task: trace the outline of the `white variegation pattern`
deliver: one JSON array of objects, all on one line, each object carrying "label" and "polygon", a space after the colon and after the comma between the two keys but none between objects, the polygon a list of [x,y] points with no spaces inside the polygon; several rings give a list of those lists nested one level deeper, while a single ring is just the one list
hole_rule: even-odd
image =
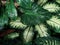
[{"label": "white variegation pattern", "polygon": [[58,12],[56,11],[60,10],[60,8],[57,4],[53,3],[48,3],[42,7],[50,12]]},{"label": "white variegation pattern", "polygon": [[[55,4],[55,3],[46,3],[47,2],[47,0],[38,0],[38,4],[40,4],[40,7],[41,5],[45,4],[43,7],[44,9],[48,10],[49,12],[55,12],[55,13],[58,12],[58,10],[60,10],[60,8],[59,5]],[[40,37],[48,37],[48,36],[51,36],[48,34],[48,31],[49,29],[44,24],[35,25],[35,30],[38,31],[38,34],[40,35]],[[28,42],[32,40],[32,37],[33,37],[34,33],[33,33],[33,28],[32,27],[28,27],[27,29],[25,29],[24,33],[23,32],[24,40],[25,42]],[[54,28],[57,28],[58,29],[60,28],[60,19],[59,20],[57,16],[54,16],[52,15],[53,17],[46,21],[48,25],[48,24]],[[23,28],[26,28],[27,25],[22,24],[20,20],[12,21],[12,22],[10,22],[10,26],[14,28],[22,28],[23,29]],[[43,20],[45,20],[43,19]],[[33,1],[33,0],[32,0]],[[46,3],[46,4],[45,3]],[[48,14],[49,15],[49,14]],[[60,14],[59,14],[60,15]]]},{"label": "white variegation pattern", "polygon": [[19,37],[19,33],[13,32],[15,33],[8,34],[8,38],[13,39],[17,37]]},{"label": "white variegation pattern", "polygon": [[32,32],[33,28],[32,27],[28,27],[24,32],[23,37],[24,35],[24,41],[27,42],[31,41],[34,33]]},{"label": "white variegation pattern", "polygon": [[48,0],[38,0],[38,4],[42,5],[46,3]]},{"label": "white variegation pattern", "polygon": [[49,35],[47,32],[48,30],[44,24],[39,24],[41,25],[36,25],[36,29],[38,32],[41,38],[42,37],[48,37]]},{"label": "white variegation pattern", "polygon": [[[60,18],[59,20],[57,16],[54,16],[49,20],[46,22],[54,28],[59,29],[60,29]],[[55,31],[56,31],[56,30],[55,29]]]},{"label": "white variegation pattern", "polygon": [[10,26],[14,28],[19,28],[23,29],[26,28],[26,25],[22,24],[20,21],[20,19],[15,20],[17,21],[12,21],[10,22]]}]

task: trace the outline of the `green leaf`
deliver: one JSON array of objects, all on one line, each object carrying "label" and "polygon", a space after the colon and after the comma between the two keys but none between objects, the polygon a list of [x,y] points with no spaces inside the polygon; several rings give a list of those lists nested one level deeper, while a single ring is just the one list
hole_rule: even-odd
[{"label": "green leaf", "polygon": [[[21,20],[23,24],[32,25],[36,25],[42,23],[46,20],[50,18],[52,16],[51,13],[47,12],[49,11],[43,9],[43,8],[39,6],[34,4],[34,6],[33,4],[31,9],[27,9],[23,10],[24,12],[22,13],[25,13],[21,16]],[[48,14],[49,14],[49,15],[48,16]],[[44,20],[43,21],[43,19],[44,19]]]},{"label": "green leaf", "polygon": [[32,1],[30,0],[17,0],[17,3],[19,3],[21,7],[27,8],[30,9],[32,4]]},{"label": "green leaf", "polygon": [[49,11],[49,12],[58,13],[59,9],[60,11],[60,6],[58,4],[54,3],[47,3],[42,7],[45,9]]},{"label": "green leaf", "polygon": [[54,16],[49,20],[46,22],[51,26],[53,26],[51,27],[55,29],[53,30],[57,33],[60,33],[60,19],[56,16]]},{"label": "green leaf", "polygon": [[38,4],[42,6],[44,4],[49,0],[38,0]]},{"label": "green leaf", "polygon": [[19,37],[19,33],[13,32],[15,33],[8,34],[7,37],[9,39],[13,39],[17,37]]},{"label": "green leaf", "polygon": [[39,24],[41,25],[37,25],[35,26],[37,31],[39,32],[37,33],[41,36],[39,37],[47,37],[51,35],[48,33],[48,28],[45,28],[47,27],[43,24]]},{"label": "green leaf", "polygon": [[60,0],[56,0],[56,2],[60,4]]},{"label": "green leaf", "polygon": [[59,39],[52,37],[41,37],[43,38],[38,37],[35,41],[35,44],[38,45],[59,45],[60,43],[59,44],[60,40]]},{"label": "green leaf", "polygon": [[9,0],[11,1],[8,3],[6,3],[6,11],[7,15],[10,19],[14,19],[17,18],[17,11],[14,5],[14,4],[13,0]]},{"label": "green leaf", "polygon": [[22,24],[20,21],[20,19],[16,19],[18,20],[12,21],[10,22],[10,26],[11,28],[20,29],[25,29],[26,27],[26,25]]},{"label": "green leaf", "polygon": [[8,17],[5,15],[4,15],[0,17],[0,22],[5,23],[9,22],[8,21]]},{"label": "green leaf", "polygon": [[8,17],[5,12],[5,6],[1,6],[3,7],[0,7],[1,11],[0,9],[0,29],[3,29],[5,24],[6,26],[8,23]]}]

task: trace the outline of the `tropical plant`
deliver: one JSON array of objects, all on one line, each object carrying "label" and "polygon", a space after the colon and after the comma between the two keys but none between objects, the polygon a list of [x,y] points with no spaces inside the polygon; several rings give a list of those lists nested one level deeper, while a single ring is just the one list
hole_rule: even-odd
[{"label": "tropical plant", "polygon": [[[0,19],[0,30],[2,31],[4,28],[6,31],[6,28],[13,29],[14,29],[14,32],[8,33],[10,34],[5,35],[3,39],[5,40],[3,41],[1,42],[5,43],[2,45],[45,45],[43,44],[48,45],[55,45],[56,41],[59,39],[55,39],[54,36],[59,35],[60,35],[60,1],[58,0],[59,1],[55,0],[50,0],[52,1],[48,0],[7,0],[5,4],[3,6],[3,3],[0,4],[1,5],[0,8],[1,8],[0,13],[1,14]],[[9,40],[12,44],[8,44],[4,42],[5,41],[9,42],[7,41]],[[15,43],[16,41],[17,44],[14,44],[11,42],[11,40]],[[60,45],[58,43],[56,45]],[[1,0],[0,2],[2,2]]]}]

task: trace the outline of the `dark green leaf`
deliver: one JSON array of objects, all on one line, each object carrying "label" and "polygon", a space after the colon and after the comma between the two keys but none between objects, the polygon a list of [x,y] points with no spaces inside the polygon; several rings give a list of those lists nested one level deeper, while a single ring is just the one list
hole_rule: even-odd
[{"label": "dark green leaf", "polygon": [[10,2],[6,4],[6,10],[7,16],[11,19],[15,19],[17,16],[17,12],[13,2],[13,0],[10,0]]}]

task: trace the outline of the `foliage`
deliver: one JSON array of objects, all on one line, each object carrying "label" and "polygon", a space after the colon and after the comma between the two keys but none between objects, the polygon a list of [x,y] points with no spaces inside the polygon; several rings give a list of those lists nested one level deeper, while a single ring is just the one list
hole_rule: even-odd
[{"label": "foliage", "polygon": [[[15,1],[13,0],[7,0],[5,5],[2,5],[2,3],[0,3],[0,9],[1,7],[0,14],[0,29],[1,31],[0,32],[3,30],[1,29],[8,30],[4,28],[7,26],[7,28],[12,29],[16,30],[15,31],[9,34],[8,34],[2,38],[0,38],[2,40],[3,39],[2,43],[5,43],[1,45],[42,45],[44,43],[46,45],[46,43],[48,45],[52,44],[50,45],[54,45],[55,44],[55,40],[56,40],[58,39],[53,39],[54,36],[51,35],[59,34],[60,36],[60,5],[59,0],[58,1],[56,0],[55,1],[53,0],[49,1],[51,0],[42,0],[44,1],[40,0],[15,0],[17,2],[13,2]],[[17,7],[16,8],[14,3],[16,3],[20,6]],[[11,44],[7,43],[9,44],[3,42],[6,41],[4,42],[8,41],[6,42],[11,42]],[[14,44],[15,43],[16,41],[16,44]],[[57,43],[56,45],[58,45]],[[51,37],[53,38],[50,38]],[[12,42],[13,40],[13,43]],[[46,42],[47,40],[47,43]]]}]

